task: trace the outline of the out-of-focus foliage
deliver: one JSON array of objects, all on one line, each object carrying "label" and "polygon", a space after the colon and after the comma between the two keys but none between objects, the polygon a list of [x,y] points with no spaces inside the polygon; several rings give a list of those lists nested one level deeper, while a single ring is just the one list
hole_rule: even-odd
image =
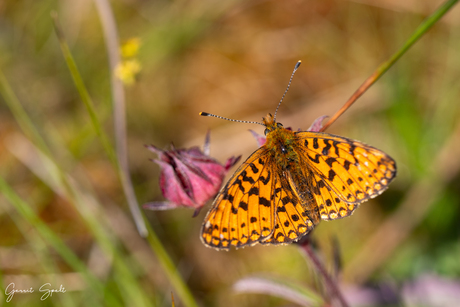
[{"label": "out-of-focus foliage", "polygon": [[[296,60],[303,60],[276,118],[286,126],[305,129],[320,115],[332,115],[376,68],[399,48],[415,29],[442,1],[391,1],[379,0],[341,1],[323,0],[301,1],[163,1],[117,0],[111,2],[121,42],[137,37],[142,43],[134,58],[140,66],[126,91],[126,101],[129,166],[139,202],[160,201],[162,197],[158,184],[159,168],[148,161],[152,156],[143,144],[166,148],[172,141],[177,148],[200,146],[207,130],[211,128],[211,155],[222,163],[230,156],[247,156],[258,147],[248,129],[259,131],[260,127],[197,116],[202,111],[243,120],[257,120],[274,110],[284,91]],[[39,174],[41,169],[50,170],[26,140],[24,132],[6,104],[7,90],[2,86],[0,95],[0,175],[89,271],[96,276],[97,289],[40,235],[38,222],[28,222],[5,197],[0,197],[0,279],[3,291],[12,281],[21,289],[35,288],[35,293],[14,294],[13,303],[19,306],[87,306],[87,302],[106,304],[116,301],[121,305],[171,305],[171,286],[150,248],[137,234],[116,173],[95,133],[60,50],[50,16],[51,11],[57,12],[65,36],[107,134],[113,138],[113,124],[107,51],[98,12],[93,1],[9,0],[0,2],[0,70],[50,150],[51,160],[86,193],[79,195],[98,209],[87,212],[75,206]],[[327,131],[370,144],[390,154],[398,162],[398,176],[384,194],[363,204],[352,217],[320,224],[312,235],[327,263],[331,262],[332,238],[337,237],[343,259],[343,281],[348,284],[387,283],[394,285],[417,284],[418,278],[430,274],[460,280],[460,174],[460,112],[458,79],[460,74],[460,9],[455,7]],[[270,247],[258,246],[225,253],[205,248],[198,237],[206,206],[199,216],[192,219],[193,210],[181,209],[165,212],[146,212],[147,217],[198,302],[203,306],[279,306],[286,302],[280,298],[249,294],[235,294],[231,286],[243,277],[262,272],[316,287],[318,279],[296,246]],[[61,283],[68,290],[40,302],[39,286],[48,282],[57,289]],[[176,306],[183,306],[175,293]]]}]

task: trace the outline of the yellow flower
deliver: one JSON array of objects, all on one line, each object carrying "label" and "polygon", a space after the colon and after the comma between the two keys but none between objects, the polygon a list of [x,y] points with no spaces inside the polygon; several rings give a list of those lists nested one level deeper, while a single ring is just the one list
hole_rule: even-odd
[{"label": "yellow flower", "polygon": [[116,77],[118,77],[124,84],[129,85],[133,84],[135,80],[136,75],[140,72],[141,68],[141,66],[138,60],[136,59],[129,59],[131,60],[126,60],[122,62],[116,67],[115,72]]},{"label": "yellow flower", "polygon": [[134,57],[136,56],[141,45],[141,41],[139,38],[135,37],[124,42],[120,49],[121,54],[123,58],[127,58]]}]

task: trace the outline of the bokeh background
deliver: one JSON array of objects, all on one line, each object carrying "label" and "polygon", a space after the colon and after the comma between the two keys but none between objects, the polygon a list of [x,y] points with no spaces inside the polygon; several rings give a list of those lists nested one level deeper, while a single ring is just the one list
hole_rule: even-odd
[{"label": "bokeh background", "polygon": [[[143,146],[151,143],[160,148],[202,146],[207,130],[211,130],[211,155],[223,163],[231,155],[247,156],[258,147],[248,129],[262,133],[262,127],[197,116],[200,110],[236,119],[258,121],[269,112],[274,112],[296,62],[303,60],[276,119],[288,127],[307,129],[318,116],[333,115],[368,76],[402,46],[419,24],[443,2],[436,0],[402,1],[383,0],[237,1],[167,1],[119,0],[110,2],[121,42],[137,37],[142,43],[136,58],[142,67],[133,84],[125,86],[129,169],[139,203],[163,200],[158,184],[159,167],[148,160],[156,157]],[[67,67],[49,13],[56,11],[65,37],[106,132],[114,143],[110,70],[100,15],[93,1],[7,0],[0,2],[0,68],[2,75],[0,105],[0,175],[43,223],[96,278],[95,284],[88,284],[82,273],[69,264],[37,230],[38,221],[30,222],[5,198],[0,196],[0,279],[2,283],[1,306],[87,306],[88,302],[103,305],[138,306],[171,306],[171,292],[175,292],[150,246],[137,233],[116,172],[105,153]],[[399,175],[384,194],[363,204],[350,218],[320,224],[312,234],[319,256],[329,269],[337,263],[333,255],[338,245],[341,260],[340,277],[344,294],[352,306],[417,305],[420,301],[437,306],[455,306],[460,285],[460,120],[460,53],[460,8],[455,7],[409,51],[327,131],[362,141],[385,151],[397,161]],[[296,306],[291,301],[269,295],[237,293],[232,285],[247,276],[262,276],[292,282],[320,296],[325,290],[314,268],[295,245],[279,247],[257,246],[223,253],[206,248],[199,240],[199,230],[209,204],[195,219],[191,208],[160,212],[144,212],[199,306]],[[46,180],[53,168],[41,161],[39,153],[5,101],[11,101],[13,92],[50,150],[49,159],[81,189],[78,196],[92,204],[90,208],[77,205]],[[68,290],[41,301],[38,286],[48,282],[58,289],[61,284]],[[7,304],[4,288],[13,281],[18,289],[36,288],[35,293],[18,294]],[[176,293],[176,306],[184,306]]]}]

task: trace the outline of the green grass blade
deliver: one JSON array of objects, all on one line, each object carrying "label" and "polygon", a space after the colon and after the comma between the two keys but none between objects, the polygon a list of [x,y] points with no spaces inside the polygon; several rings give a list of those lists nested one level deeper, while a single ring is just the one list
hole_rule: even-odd
[{"label": "green grass blade", "polygon": [[29,138],[33,139],[37,146],[44,152],[50,155],[50,152],[46,143],[34,125],[24,109],[21,104],[3,73],[0,68],[0,94],[3,96],[4,100],[12,113],[16,121],[21,128],[24,132]]},{"label": "green grass blade", "polygon": [[149,232],[147,239],[150,245],[154,251],[161,265],[164,269],[168,277],[174,288],[177,292],[178,296],[182,299],[182,303],[186,306],[191,307],[199,307],[193,296],[190,290],[185,283],[179,274],[174,264],[170,258],[161,242],[155,233],[151,228],[149,224],[147,225]]},{"label": "green grass blade", "polygon": [[413,34],[406,42],[399,51],[398,51],[387,61],[379,66],[374,74],[375,80],[371,83],[375,83],[399,58],[406,53],[409,48],[423,36],[430,28],[452,8],[459,0],[449,0],[440,6],[434,13],[424,20],[420,26],[415,30]]},{"label": "green grass blade", "polygon": [[113,147],[110,142],[103,129],[102,125],[99,120],[97,116],[96,110],[93,102],[86,88],[83,80],[73,57],[66,42],[65,41],[64,36],[58,24],[56,14],[52,14],[53,19],[54,21],[55,29],[59,42],[64,58],[69,69],[75,85],[80,96],[87,109],[88,112],[95,131],[99,138],[105,151],[111,162],[115,165],[117,165],[117,160],[114,152]]},{"label": "green grass blade", "polygon": [[321,132],[325,131],[334,122],[360,97],[379,79],[387,72],[389,68],[393,66],[398,59],[407,52],[411,46],[421,38],[430,28],[454,6],[459,0],[449,0],[442,5],[417,28],[414,33],[406,42],[401,49],[394,54],[390,59],[379,66],[370,77],[366,79],[362,85],[357,89],[340,110],[336,112],[320,130]]},{"label": "green grass blade", "polygon": [[[88,285],[95,294],[94,299],[94,303],[100,305],[104,298],[100,296],[103,292],[103,285],[88,271],[86,266],[63,242],[35,213],[27,203],[21,199],[2,177],[0,177],[0,191],[7,200],[27,222],[34,227],[43,239],[46,242],[55,249],[58,254],[63,258],[65,262],[77,272],[81,273]],[[104,297],[111,306],[120,306],[116,299],[110,295]]]}]

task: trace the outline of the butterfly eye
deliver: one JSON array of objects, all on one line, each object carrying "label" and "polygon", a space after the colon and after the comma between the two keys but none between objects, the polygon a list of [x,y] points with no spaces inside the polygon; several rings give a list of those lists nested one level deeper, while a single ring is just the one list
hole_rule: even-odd
[{"label": "butterfly eye", "polygon": [[268,134],[270,130],[267,128],[266,128],[264,132],[265,136],[266,135]]},{"label": "butterfly eye", "polygon": [[277,123],[277,127],[282,127],[284,126],[280,123]]}]

